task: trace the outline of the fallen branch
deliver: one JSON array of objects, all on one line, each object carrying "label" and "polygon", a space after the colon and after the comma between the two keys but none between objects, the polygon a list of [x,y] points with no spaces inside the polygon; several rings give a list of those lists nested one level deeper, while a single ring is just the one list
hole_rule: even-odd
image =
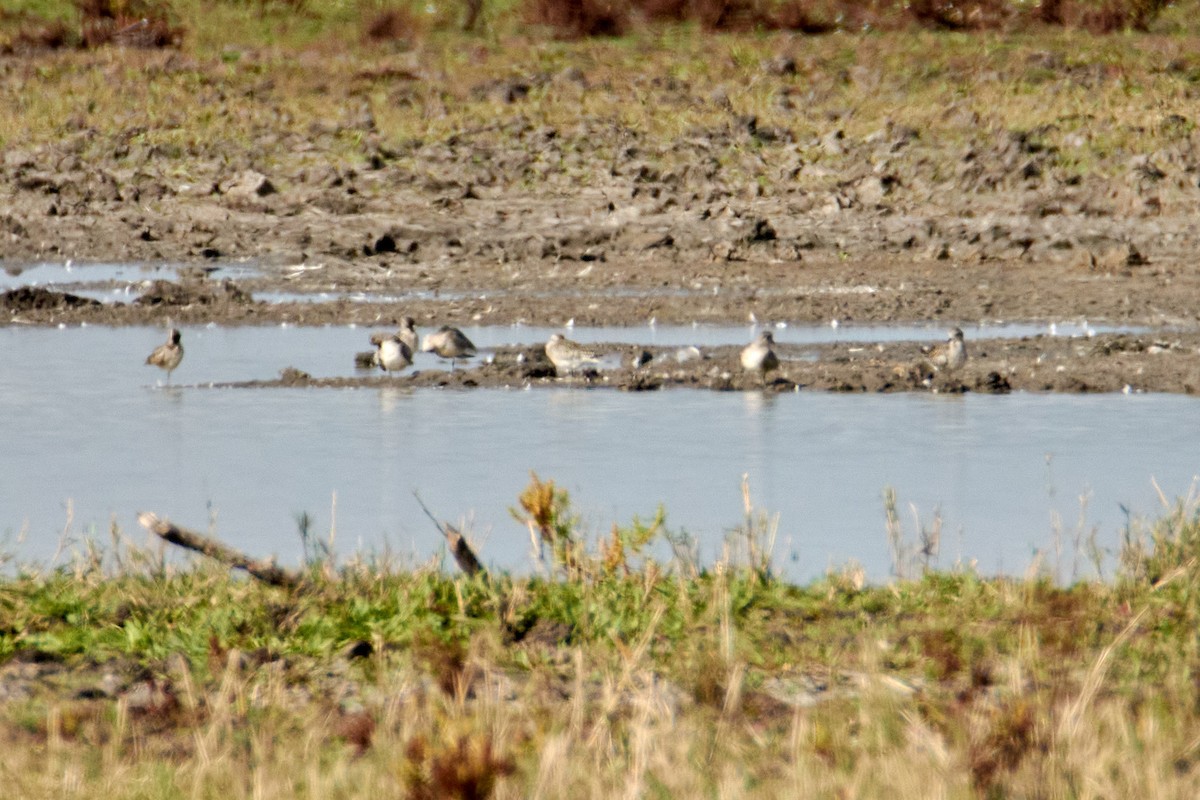
[{"label": "fallen branch", "polygon": [[465,574],[469,577],[474,577],[479,574],[486,575],[486,571],[461,533],[448,524],[444,526],[439,522],[425,505],[415,490],[413,495],[424,512],[432,521],[447,541],[451,553],[460,569]]},{"label": "fallen branch", "polygon": [[238,551],[202,534],[179,527],[150,512],[139,512],[138,517],[139,524],[168,542],[202,554],[232,568],[244,570],[252,576],[271,585],[292,589],[300,587],[304,581],[298,573],[279,567],[270,559],[253,559]]}]

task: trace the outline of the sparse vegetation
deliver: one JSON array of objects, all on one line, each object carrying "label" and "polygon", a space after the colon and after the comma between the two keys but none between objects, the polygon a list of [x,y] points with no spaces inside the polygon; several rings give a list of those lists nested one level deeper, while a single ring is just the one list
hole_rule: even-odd
[{"label": "sparse vegetation", "polygon": [[[0,765],[24,799],[97,794],[113,798],[203,796],[278,798],[353,797],[696,796],[1008,797],[1073,795],[1079,786],[1102,785],[1128,796],[1193,797],[1198,787],[1195,686],[1199,521],[1189,501],[1142,535],[1131,530],[1117,581],[1057,586],[1040,576],[1017,580],[935,570],[874,587],[835,573],[808,586],[789,585],[733,554],[699,572],[648,557],[641,549],[666,532],[665,519],[615,532],[593,552],[581,543],[565,492],[536,476],[520,502],[532,532],[576,543],[550,549],[561,570],[556,577],[453,578],[434,566],[401,573],[380,562],[310,564],[313,580],[292,594],[203,565],[177,568],[142,550],[92,551],[69,568],[47,572],[27,568],[0,581],[0,734],[7,743]],[[770,520],[747,502],[747,531],[767,534]]]}]

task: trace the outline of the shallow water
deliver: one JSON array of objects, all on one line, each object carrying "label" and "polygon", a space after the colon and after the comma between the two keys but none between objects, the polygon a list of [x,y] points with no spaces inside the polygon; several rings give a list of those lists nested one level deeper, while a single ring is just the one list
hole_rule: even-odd
[{"label": "shallow water", "polygon": [[[69,261],[62,263],[40,263],[0,270],[0,292],[27,286],[39,287],[66,292],[107,303],[132,301],[138,297],[150,281],[159,280],[178,281],[181,267],[168,264],[115,264],[93,263],[77,265]],[[260,275],[260,271],[248,265],[227,264],[206,271],[210,280],[217,281],[228,279],[240,280]]]},{"label": "shallow water", "polygon": [[[685,325],[657,325],[648,320],[643,326],[568,329],[570,337],[585,342],[609,341],[674,346],[713,346],[745,343],[763,326],[772,330],[778,343],[807,344],[926,340],[942,340],[953,323],[918,325],[890,325],[831,322],[824,325],[798,324],[766,320],[743,326]],[[23,286],[41,286],[109,303],[131,302],[141,294],[149,280],[178,280],[180,267],[167,264],[97,264],[75,265],[70,262],[37,264],[0,272],[0,292]],[[343,300],[365,303],[397,303],[409,301],[450,300],[504,296],[505,292],[464,293],[420,290],[405,292],[254,292],[255,299],[269,303],[325,303]],[[1003,323],[979,324],[959,323],[968,339],[1000,337],[1011,338],[1039,335],[1066,336],[1090,336],[1098,333],[1143,331],[1136,327],[1095,325],[1081,319],[1045,323]],[[521,326],[463,328],[477,344],[487,346],[544,341],[557,329]],[[209,280],[260,278],[263,272],[250,264],[224,264],[209,271]],[[594,294],[616,298],[661,295],[696,294],[688,290],[641,290],[620,288]],[[526,297],[572,297],[571,292],[522,293]]]},{"label": "shallow water", "polygon": [[[927,523],[939,507],[944,518],[941,565],[975,559],[983,572],[1024,572],[1038,551],[1054,554],[1053,513],[1062,517],[1062,574],[1069,577],[1080,495],[1088,495],[1087,521],[1104,547],[1115,548],[1127,515],[1159,514],[1152,476],[1169,497],[1185,494],[1200,466],[1197,400],[1174,395],[848,396],[802,392],[786,395],[671,391],[633,394],[577,390],[411,391],[390,387],[352,390],[221,390],[195,387],[206,382],[270,377],[288,363],[318,375],[353,374],[350,353],[367,345],[365,329],[184,329],[185,358],[170,388],[159,387],[162,373],[141,363],[163,331],[144,328],[0,329],[0,531],[19,560],[50,560],[72,508],[69,541],[89,532],[107,543],[110,517],[136,542],[144,539],[135,512],[147,509],[203,531],[214,514],[216,533],[235,546],[293,564],[301,557],[294,515],[306,510],[323,537],[335,523],[337,551],[389,551],[418,560],[440,551],[440,538],[411,495],[414,490],[443,519],[471,516],[484,560],[509,569],[528,566],[528,534],[507,512],[533,470],[567,488],[588,529],[597,534],[666,505],[669,525],[695,535],[707,560],[718,555],[726,531],[741,521],[740,476],[747,473],[756,504],[780,515],[775,565],[791,578],[803,581],[854,558],[876,579],[890,572],[881,491],[894,486],[906,529],[913,534],[911,502]],[[497,340],[511,335],[510,329],[490,329]]]}]

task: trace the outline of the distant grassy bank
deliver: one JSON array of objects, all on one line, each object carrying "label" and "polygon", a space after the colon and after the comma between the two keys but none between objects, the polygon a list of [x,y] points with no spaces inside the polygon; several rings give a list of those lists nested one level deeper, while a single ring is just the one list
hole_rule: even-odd
[{"label": "distant grassy bank", "polygon": [[[565,496],[536,481],[522,498],[522,516],[546,548],[538,577],[453,576],[437,568],[397,571],[382,563],[312,563],[299,590],[285,591],[205,565],[171,569],[147,551],[121,548],[49,573],[22,570],[0,581],[0,735],[7,743],[0,767],[16,797],[614,797],[1195,797],[1200,786],[1200,524],[1194,508],[1181,507],[1141,535],[1129,535],[1114,579],[1057,586],[1045,578],[988,579],[963,571],[944,571],[870,587],[850,568],[801,587],[772,579],[766,551],[749,546],[706,569],[648,559],[644,550],[663,530],[654,522],[616,528],[593,547],[577,541]],[[748,514],[746,543],[770,533]]]},{"label": "distant grassy bank", "polygon": [[[402,161],[410,143],[469,133],[482,152],[544,124],[569,140],[579,119],[605,119],[638,132],[643,146],[667,148],[681,137],[727,124],[729,111],[752,123],[762,145],[824,136],[836,127],[853,140],[887,127],[909,126],[939,150],[966,144],[976,132],[992,127],[1030,131],[1032,152],[1049,151],[1063,169],[1086,172],[1116,157],[1112,169],[1124,171],[1126,153],[1152,153],[1191,133],[1196,121],[1167,113],[1174,104],[1187,104],[1200,77],[1194,2],[1165,6],[1149,1],[1095,4],[1097,8],[1135,7],[1154,14],[1143,30],[1096,36],[1081,28],[1046,25],[974,33],[945,25],[843,26],[829,36],[778,29],[710,33],[703,25],[648,21],[617,37],[562,38],[551,24],[529,24],[529,10],[507,4],[486,6],[476,32],[459,31],[460,4],[432,3],[405,6],[324,0],[255,3],[185,0],[155,5],[147,0],[0,2],[0,48],[10,55],[0,88],[0,144],[23,147],[78,138],[76,155],[186,165],[199,159],[245,157],[265,165],[294,147],[294,136],[321,141],[321,150],[352,163]],[[131,38],[159,5],[173,32],[154,46]],[[129,33],[88,45],[88,26]],[[922,4],[864,4],[862,8],[918,9]],[[404,12],[403,20],[385,25],[388,15]]]}]

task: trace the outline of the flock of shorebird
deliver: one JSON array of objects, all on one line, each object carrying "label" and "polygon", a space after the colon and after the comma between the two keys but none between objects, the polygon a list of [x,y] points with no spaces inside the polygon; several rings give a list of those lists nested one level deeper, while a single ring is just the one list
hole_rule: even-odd
[{"label": "flock of shorebird", "polygon": [[[412,365],[414,354],[417,350],[418,337],[414,318],[402,317],[400,327],[394,334],[374,333],[369,340],[375,348],[368,361],[370,366],[376,366],[388,373],[398,372]],[[569,375],[600,363],[600,355],[556,332],[544,345],[545,353],[559,375]],[[478,349],[459,328],[444,325],[421,341],[420,352],[432,352],[441,358],[450,360],[452,372],[457,360],[474,356]],[[764,387],[769,373],[779,368],[781,362],[775,351],[773,333],[763,330],[751,343],[741,350],[740,361],[745,372],[757,373]],[[962,330],[957,327],[950,331],[948,340],[942,345],[922,349],[927,364],[934,371],[954,371],[964,366],[967,360],[967,351]],[[146,364],[166,370],[168,384],[172,373],[179,365],[184,355],[180,330],[171,328],[167,342],[157,347],[146,360]]]},{"label": "flock of shorebird", "polygon": [[[386,372],[398,372],[412,365],[418,339],[414,318],[406,316],[402,318],[400,327],[395,334],[375,333],[369,339],[376,349],[370,360],[370,365],[379,367]],[[456,327],[443,326],[436,331],[425,336],[421,343],[420,352],[434,352],[438,357],[451,360],[451,370],[454,370],[457,359],[473,357],[477,351],[471,340]]]}]

